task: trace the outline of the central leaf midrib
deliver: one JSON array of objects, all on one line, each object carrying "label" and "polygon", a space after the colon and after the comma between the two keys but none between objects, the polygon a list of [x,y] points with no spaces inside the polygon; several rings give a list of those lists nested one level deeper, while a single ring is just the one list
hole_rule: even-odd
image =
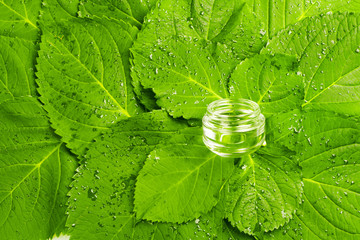
[{"label": "central leaf midrib", "polygon": [[[162,68],[170,71],[188,80],[188,82],[192,82],[199,86],[208,92],[213,94],[213,95],[219,99],[224,99],[212,90],[213,89],[208,88],[202,84],[193,79],[191,76],[187,76],[181,73],[174,70],[175,69],[165,67],[154,61],[150,61],[154,64]],[[139,56],[146,60],[147,60],[146,57],[135,51],[132,52],[135,53]]]},{"label": "central leaf midrib", "polygon": [[12,188],[12,190],[3,198],[3,202],[8,196],[12,195],[15,190],[31,175],[35,170],[40,168],[43,163],[57,150],[59,149],[62,144],[63,143],[60,143],[49,153],[39,162],[37,164],[33,164],[34,168],[27,173],[24,178],[22,178],[16,186]]},{"label": "central leaf midrib", "polygon": [[[19,16],[20,17],[26,22],[28,23],[34,28],[38,30],[40,30],[37,26],[28,19],[27,16],[25,17],[17,12],[3,1],[0,1],[1,4],[7,8],[12,12]],[[25,9],[25,4],[23,4],[24,6]]]},{"label": "central leaf midrib", "polygon": [[[331,84],[328,86],[302,105],[302,108],[311,102],[320,95],[346,76],[357,69],[360,68],[360,66],[344,74],[346,75],[341,76]],[[315,72],[312,75],[310,80],[306,88],[305,93],[304,99],[306,99],[311,83],[312,83],[315,76],[318,72],[321,66],[331,51],[329,51],[327,55],[323,58]],[[345,38],[349,36],[349,34],[356,30],[359,26],[360,25],[354,25],[352,29],[342,36],[336,43],[336,44],[331,47],[331,49],[335,48],[339,43],[343,42]],[[308,48],[322,32],[322,30],[326,28],[327,26],[328,25],[324,25],[324,26],[309,43],[304,50],[300,60],[300,62],[305,54],[305,53]],[[338,28],[345,20],[347,18],[344,18],[339,24]]]},{"label": "central leaf midrib", "polygon": [[322,94],[333,86],[338,82],[348,75],[357,70],[360,69],[360,65],[354,69],[350,71],[344,75],[340,77],[327,87],[325,88],[309,100],[306,103],[302,104],[302,108],[303,107],[309,104],[310,103],[316,98]]}]

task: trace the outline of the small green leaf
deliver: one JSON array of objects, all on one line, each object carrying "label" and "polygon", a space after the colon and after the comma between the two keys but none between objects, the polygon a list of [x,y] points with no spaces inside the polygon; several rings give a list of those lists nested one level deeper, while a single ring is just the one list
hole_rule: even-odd
[{"label": "small green leaf", "polygon": [[172,143],[167,143],[165,147],[158,147],[151,153],[137,179],[135,194],[135,210],[139,218],[154,221],[181,223],[197,218],[200,214],[209,212],[219,199],[219,193],[226,180],[230,177],[234,166],[232,158],[222,158],[208,150],[202,141],[202,133],[201,128],[194,128],[181,133],[169,141]]}]

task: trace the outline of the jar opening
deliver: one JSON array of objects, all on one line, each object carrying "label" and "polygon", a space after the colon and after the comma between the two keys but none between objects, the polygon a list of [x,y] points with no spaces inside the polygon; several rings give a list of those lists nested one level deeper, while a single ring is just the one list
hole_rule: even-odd
[{"label": "jar opening", "polygon": [[257,118],[260,114],[260,109],[258,104],[250,100],[244,99],[222,99],[213,102],[209,104],[208,109],[207,109],[209,113],[217,118],[236,118],[239,120],[245,120]]}]

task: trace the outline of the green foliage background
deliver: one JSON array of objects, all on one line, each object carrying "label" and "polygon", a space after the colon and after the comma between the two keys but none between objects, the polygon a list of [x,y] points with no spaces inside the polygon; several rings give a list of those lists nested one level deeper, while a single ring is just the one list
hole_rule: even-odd
[{"label": "green foliage background", "polygon": [[[360,239],[360,14],[360,1],[236,0],[68,0],[0,0],[0,239],[48,239],[61,233],[70,235],[72,239],[307,239]],[[220,98],[246,98],[257,102],[266,118],[267,145],[255,153],[239,159],[222,158],[209,151],[202,142],[201,119],[209,103]]]}]

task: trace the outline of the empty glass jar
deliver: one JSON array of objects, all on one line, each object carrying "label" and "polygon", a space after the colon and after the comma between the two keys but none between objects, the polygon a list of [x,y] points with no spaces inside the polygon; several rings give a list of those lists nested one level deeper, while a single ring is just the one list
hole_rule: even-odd
[{"label": "empty glass jar", "polygon": [[206,114],[203,118],[203,142],[210,150],[218,155],[225,157],[240,157],[246,154],[249,154],[255,151],[264,144],[265,138],[265,117],[261,114],[260,109],[258,104],[250,100],[244,99],[223,99],[212,102],[208,105]]}]

